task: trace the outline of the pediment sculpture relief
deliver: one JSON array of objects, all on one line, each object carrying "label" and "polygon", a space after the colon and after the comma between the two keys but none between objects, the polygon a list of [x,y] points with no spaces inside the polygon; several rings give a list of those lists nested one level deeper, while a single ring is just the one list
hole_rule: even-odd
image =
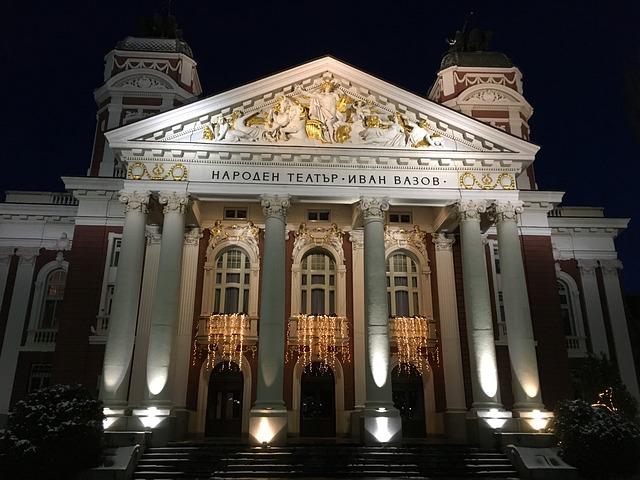
[{"label": "pediment sculpture relief", "polygon": [[203,139],[216,142],[243,142],[317,144],[347,144],[410,148],[442,147],[444,138],[430,129],[427,120],[412,119],[394,111],[384,110],[370,101],[354,98],[341,86],[328,80],[316,87],[306,91],[298,84],[291,95],[280,95],[274,103],[258,111],[247,112],[237,109],[227,116],[220,114],[204,127]]}]

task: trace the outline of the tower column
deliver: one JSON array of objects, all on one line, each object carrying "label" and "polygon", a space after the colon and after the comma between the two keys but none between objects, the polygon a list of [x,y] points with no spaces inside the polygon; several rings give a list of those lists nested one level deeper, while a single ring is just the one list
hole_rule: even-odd
[{"label": "tower column", "polygon": [[39,248],[20,248],[15,252],[19,258],[8,317],[0,354],[0,377],[4,385],[0,390],[0,427],[5,427],[9,411],[19,353],[20,341],[26,318],[32,286],[36,258],[39,253]]},{"label": "tower column", "polygon": [[188,193],[174,192],[160,192],[159,197],[160,204],[164,205],[163,211],[164,215],[158,272],[151,311],[151,322],[147,360],[147,391],[149,404],[169,406],[171,402],[171,397],[169,377],[170,373],[173,341],[176,334],[177,317],[179,312],[180,290],[185,221],[184,214],[189,202]]},{"label": "tower column", "polygon": [[457,440],[466,440],[465,419],[467,412],[464,386],[456,294],[455,276],[452,246],[455,240],[453,236],[441,233],[432,235],[432,240],[435,245],[435,253],[437,277],[438,297],[440,328],[440,336],[442,347],[442,357],[445,382],[446,410],[445,420],[447,435]]},{"label": "tower column", "polygon": [[104,358],[101,397],[106,407],[123,407],[127,405],[129,376],[134,344],[145,243],[145,228],[147,217],[147,209],[150,193],[146,191],[122,191],[119,198],[125,205],[125,218],[119,262],[116,277],[116,284],[110,317]]},{"label": "tower column", "polygon": [[484,249],[481,236],[480,216],[487,208],[484,200],[460,200],[457,205],[459,218],[462,253],[462,265],[467,332],[470,354],[471,374],[473,397],[472,407],[477,410],[483,410],[502,407],[499,396],[497,367],[488,279]]},{"label": "tower column", "polygon": [[390,370],[389,316],[387,297],[386,265],[383,222],[384,212],[390,207],[387,199],[362,197],[359,205],[363,215],[364,229],[364,267],[365,363],[366,393],[364,415],[364,443],[385,443],[399,441],[401,437],[401,419],[393,404]]},{"label": "tower column", "polygon": [[618,270],[622,268],[622,263],[618,260],[600,260],[607,307],[611,324],[611,328],[616,352],[616,358],[622,382],[624,383],[633,397],[640,401],[640,394],[636,372],[634,366],[634,360],[630,340],[626,315],[619,281]]},{"label": "tower column", "polygon": [[283,396],[285,333],[285,238],[286,216],[290,203],[289,195],[262,195],[261,200],[265,221],[262,280],[260,284],[260,294],[261,302],[259,326],[258,357],[256,400],[250,414],[249,436],[252,444],[282,444],[286,443],[287,427],[287,413]]},{"label": "tower column", "polygon": [[512,388],[514,396],[514,410],[529,410],[545,408],[542,403],[536,354],[525,274],[517,225],[517,215],[523,211],[522,202],[497,202],[492,210],[497,222],[498,243],[500,251],[502,285],[507,331],[507,340],[512,373]]},{"label": "tower column", "polygon": [[578,259],[578,264],[582,286],[583,296],[585,303],[585,314],[587,318],[590,340],[593,353],[597,356],[603,354],[610,358],[609,349],[600,298],[600,294],[597,281],[596,272],[598,265],[597,260],[587,259]]}]

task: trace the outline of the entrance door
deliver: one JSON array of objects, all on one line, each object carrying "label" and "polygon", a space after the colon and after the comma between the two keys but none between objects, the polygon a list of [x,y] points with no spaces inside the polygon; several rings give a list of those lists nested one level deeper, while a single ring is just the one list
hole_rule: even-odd
[{"label": "entrance door", "polygon": [[421,375],[415,367],[411,365],[403,365],[403,368],[395,367],[392,373],[392,386],[394,406],[399,410],[401,416],[403,436],[412,437],[426,437],[423,382]]},{"label": "entrance door", "polygon": [[334,374],[330,368],[318,362],[306,366],[302,374],[301,383],[300,426],[300,435],[318,437],[327,436],[331,437],[335,436],[335,389]]},{"label": "entrance door", "polygon": [[205,435],[210,436],[235,436],[241,434],[242,424],[243,392],[243,376],[237,364],[224,362],[216,366],[210,376],[209,380]]}]

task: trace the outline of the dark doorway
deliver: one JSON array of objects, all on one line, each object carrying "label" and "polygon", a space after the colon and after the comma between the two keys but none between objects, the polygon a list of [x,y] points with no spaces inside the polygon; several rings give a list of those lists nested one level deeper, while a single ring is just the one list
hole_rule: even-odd
[{"label": "dark doorway", "polygon": [[241,434],[242,426],[243,386],[243,375],[236,363],[223,362],[216,365],[210,376],[209,382],[205,432],[205,436],[235,436]]},{"label": "dark doorway", "polygon": [[421,374],[413,365],[403,364],[401,368],[400,366],[395,367],[392,373],[392,386],[394,406],[399,410],[401,416],[403,436],[410,437],[426,437],[423,382]]},{"label": "dark doorway", "polygon": [[300,436],[331,437],[335,436],[335,388],[334,375],[331,368],[319,362],[315,362],[306,366],[301,377],[300,431]]}]

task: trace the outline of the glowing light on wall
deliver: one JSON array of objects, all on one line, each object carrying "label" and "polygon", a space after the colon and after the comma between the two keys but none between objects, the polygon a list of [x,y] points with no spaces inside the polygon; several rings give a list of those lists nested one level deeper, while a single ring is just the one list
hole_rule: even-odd
[{"label": "glowing light on wall", "polygon": [[160,393],[166,384],[167,379],[167,375],[165,369],[159,369],[155,368],[153,373],[150,374],[147,381],[149,392],[154,395],[156,395]]},{"label": "glowing light on wall", "polygon": [[219,361],[228,362],[229,366],[234,361],[241,369],[244,353],[249,352],[255,356],[256,349],[255,345],[249,347],[245,343],[245,334],[250,328],[250,320],[248,316],[244,314],[235,313],[233,314],[212,314],[207,322],[206,329],[206,340],[204,346],[199,348],[198,338],[194,339],[193,354],[193,365],[195,365],[198,358],[205,357],[206,361],[205,367],[209,369],[214,367]]},{"label": "glowing light on wall", "polygon": [[385,417],[377,417],[375,420],[376,428],[373,434],[376,439],[377,440],[382,443],[387,443],[393,437],[393,433],[389,427],[389,418]]},{"label": "glowing light on wall", "polygon": [[268,418],[263,417],[259,420],[258,427],[255,433],[255,437],[259,443],[270,443],[273,438],[275,433],[270,423]]},{"label": "glowing light on wall", "polygon": [[415,367],[421,375],[430,370],[430,364],[435,363],[439,365],[439,359],[436,326],[435,321],[431,318],[423,316],[415,316],[411,317],[395,317],[390,319],[390,331],[392,339],[395,340],[400,371],[405,370],[409,374],[411,370],[411,366]]},{"label": "glowing light on wall", "polygon": [[147,428],[153,429],[157,427],[166,417],[170,415],[170,410],[166,409],[159,409],[156,407],[151,407],[144,409],[133,409],[133,415],[139,417],[140,422]]},{"label": "glowing light on wall", "polygon": [[372,376],[377,387],[383,387],[387,381],[389,368],[389,358],[388,341],[386,337],[377,336],[369,338],[369,354]]},{"label": "glowing light on wall", "polygon": [[124,415],[124,409],[114,409],[107,407],[103,407],[103,413],[105,417],[103,420],[103,428],[106,430],[110,428],[120,417]]},{"label": "glowing light on wall", "polygon": [[488,410],[482,410],[477,412],[478,417],[482,418],[492,429],[500,429],[504,426],[508,419],[512,417],[511,412],[502,410],[498,410],[497,408],[492,408]]},{"label": "glowing light on wall", "polygon": [[124,374],[128,368],[122,365],[113,366],[115,365],[104,365],[104,378],[103,382],[106,390],[110,392],[115,392],[122,382],[124,378]]},{"label": "glowing light on wall", "polygon": [[335,369],[336,360],[338,356],[346,363],[351,361],[349,343],[348,322],[347,318],[342,316],[312,315],[300,314],[290,323],[290,327],[287,331],[287,361],[295,354],[298,360],[305,366],[314,362],[318,362],[325,367]]},{"label": "glowing light on wall", "polygon": [[540,431],[546,428],[549,422],[553,416],[553,413],[535,409],[530,412],[521,412],[520,414],[534,430]]},{"label": "glowing light on wall", "polygon": [[497,392],[497,385],[498,387],[496,364],[493,356],[490,352],[486,352],[481,355],[479,367],[480,369],[480,378],[481,388],[487,397],[494,398]]}]

